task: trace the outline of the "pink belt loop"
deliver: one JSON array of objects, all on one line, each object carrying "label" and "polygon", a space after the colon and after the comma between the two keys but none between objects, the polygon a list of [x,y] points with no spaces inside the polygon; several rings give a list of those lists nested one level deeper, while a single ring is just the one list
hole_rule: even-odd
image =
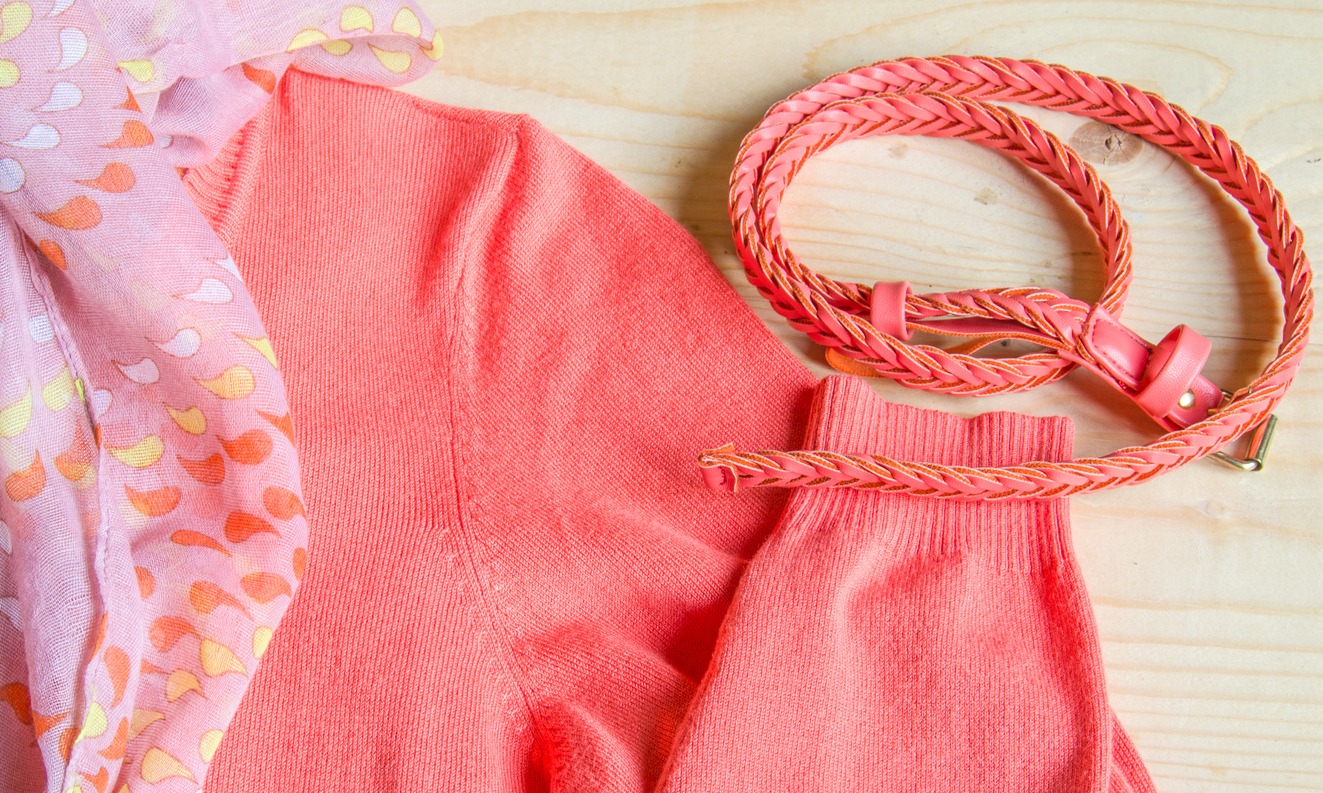
[{"label": "pink belt loop", "polygon": [[1181,407],[1188,408],[1194,405],[1199,395],[1191,388],[1207,361],[1212,349],[1212,343],[1185,324],[1174,329],[1156,345],[1148,360],[1141,389],[1136,396],[1136,402],[1150,415],[1156,417],[1166,416]]},{"label": "pink belt loop", "polygon": [[891,282],[879,281],[873,286],[870,302],[870,316],[873,326],[880,332],[908,342],[912,335],[906,321],[906,302],[913,292],[908,282]]}]

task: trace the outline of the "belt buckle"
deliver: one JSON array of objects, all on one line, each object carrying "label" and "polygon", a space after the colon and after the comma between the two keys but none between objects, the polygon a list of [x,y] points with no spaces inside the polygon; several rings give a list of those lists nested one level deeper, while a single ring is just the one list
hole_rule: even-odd
[{"label": "belt buckle", "polygon": [[[1270,414],[1267,418],[1248,434],[1249,442],[1248,454],[1244,457],[1239,457],[1223,452],[1214,452],[1209,456],[1244,472],[1254,472],[1262,470],[1264,466],[1264,461],[1275,433],[1278,417],[1274,414]],[[1229,392],[1223,390],[1224,402],[1233,395]]]}]

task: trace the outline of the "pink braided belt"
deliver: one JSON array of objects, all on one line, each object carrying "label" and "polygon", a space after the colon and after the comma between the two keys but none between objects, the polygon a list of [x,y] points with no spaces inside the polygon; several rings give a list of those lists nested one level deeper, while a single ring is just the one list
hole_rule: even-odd
[{"label": "pink braided belt", "polygon": [[[1092,371],[1139,405],[1168,433],[1147,445],[1124,448],[1102,457],[1001,467],[962,467],[822,451],[736,451],[731,445],[703,453],[698,461],[709,486],[852,487],[941,497],[998,499],[1060,496],[1138,483],[1211,454],[1251,472],[1260,468],[1276,422],[1273,410],[1291,384],[1304,352],[1313,311],[1312,275],[1301,235],[1267,177],[1224,131],[1138,88],[1053,65],[1000,58],[950,56],[886,61],[836,75],[775,105],[743,140],[732,177],[730,205],[735,241],[751,283],[791,325],[828,348],[828,356],[839,369],[868,371],[914,388],[960,395],[990,395],[1024,391],[1058,379],[1077,365]],[[1098,304],[1091,305],[1043,288],[1007,288],[915,295],[906,283],[878,283],[871,287],[832,280],[813,272],[788,250],[776,214],[790,182],[810,157],[843,141],[884,134],[956,137],[1001,151],[1048,178],[1078,204],[1103,249],[1107,281]],[[1232,394],[1201,375],[1212,344],[1186,325],[1179,326],[1154,346],[1117,322],[1131,277],[1130,233],[1106,185],[1076,152],[1032,122],[988,102],[1015,102],[1055,109],[1107,123],[1162,147],[1208,175],[1246,209],[1268,251],[1268,260],[1281,280],[1285,311],[1281,342],[1272,361],[1255,380]],[[995,340],[1026,339],[1047,351],[1002,360],[969,354]],[[973,340],[961,351],[905,343],[916,328]],[[1246,434],[1251,451],[1243,459],[1219,451]]]}]

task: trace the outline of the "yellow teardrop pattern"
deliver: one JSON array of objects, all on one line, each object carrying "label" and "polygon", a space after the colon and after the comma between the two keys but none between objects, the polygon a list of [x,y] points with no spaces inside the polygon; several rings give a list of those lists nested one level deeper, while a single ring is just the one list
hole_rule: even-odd
[{"label": "yellow teardrop pattern", "polygon": [[25,431],[31,419],[33,402],[30,387],[23,397],[15,402],[0,408],[0,438],[14,438]]},{"label": "yellow teardrop pattern", "polygon": [[236,364],[223,371],[216,377],[210,380],[199,380],[198,383],[221,399],[237,399],[246,397],[253,393],[255,386],[255,378],[251,371],[244,366]]},{"label": "yellow teardrop pattern", "polygon": [[392,31],[398,33],[416,38],[421,37],[422,31],[422,25],[420,20],[416,14],[410,8],[404,7],[397,12],[392,23]]},{"label": "yellow teardrop pattern", "polygon": [[234,653],[227,647],[211,639],[204,639],[201,644],[199,652],[201,665],[204,673],[211,677],[217,677],[229,673],[247,674],[247,670]]},{"label": "yellow teardrop pattern", "polygon": [[340,17],[340,29],[346,33],[361,29],[370,32],[374,32],[374,22],[370,11],[362,6],[356,5],[348,5],[342,11]]},{"label": "yellow teardrop pattern", "polygon": [[192,781],[196,781],[191,772],[177,759],[159,747],[151,747],[144,756],[141,765],[141,777],[149,783],[154,784],[170,778],[182,778]]},{"label": "yellow teardrop pattern", "polygon": [[199,742],[199,755],[204,762],[209,764],[212,760],[217,749],[223,737],[223,731],[218,729],[212,729],[203,733]]}]

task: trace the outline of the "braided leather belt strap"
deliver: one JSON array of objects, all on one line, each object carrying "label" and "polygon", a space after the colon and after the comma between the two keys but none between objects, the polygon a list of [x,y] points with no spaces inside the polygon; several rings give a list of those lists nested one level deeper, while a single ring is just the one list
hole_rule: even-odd
[{"label": "braided leather belt strap", "polygon": [[[1053,65],[1000,58],[952,57],[887,61],[838,74],[773,106],[741,145],[731,183],[730,205],[735,241],[751,283],[791,325],[825,346],[837,368],[868,372],[916,388],[960,395],[992,395],[1028,390],[1059,378],[1076,365],[1092,370],[1144,409],[1167,433],[1148,445],[1123,448],[1104,457],[981,468],[896,460],[883,456],[807,451],[740,452],[729,446],[702,453],[699,463],[710,486],[854,487],[941,497],[998,499],[1060,496],[1138,483],[1213,453],[1256,470],[1276,419],[1271,414],[1299,368],[1313,311],[1312,275],[1300,233],[1269,180],[1224,131],[1138,88]],[[825,278],[805,266],[786,245],[776,218],[781,199],[799,169],[814,155],[843,141],[882,134],[956,137],[1001,151],[1048,178],[1079,206],[1103,249],[1106,281],[1100,301],[1093,306],[1047,289],[1011,288],[914,295],[906,283],[879,283],[871,287]],[[1277,354],[1258,377],[1234,393],[1225,392],[1200,374],[1212,345],[1186,325],[1178,327],[1154,346],[1118,323],[1131,273],[1130,233],[1107,187],[1077,153],[1032,122],[989,101],[1022,103],[1058,110],[1108,123],[1164,148],[1212,178],[1248,211],[1283,287],[1285,318]],[[1047,351],[1004,360],[972,356],[980,346],[1005,338],[1027,339]],[[957,351],[906,343],[915,328],[971,339]],[[1255,450],[1248,461],[1236,461],[1218,451],[1248,432]]]}]

